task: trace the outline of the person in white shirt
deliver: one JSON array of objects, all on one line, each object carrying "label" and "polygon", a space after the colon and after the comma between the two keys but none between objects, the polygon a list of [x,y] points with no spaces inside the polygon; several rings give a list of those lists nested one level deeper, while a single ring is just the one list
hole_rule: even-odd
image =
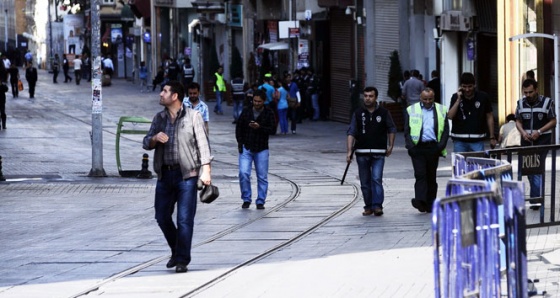
[{"label": "person in white shirt", "polygon": [[2,55],[2,59],[4,64],[5,69],[9,69],[11,67],[11,63],[9,59],[4,55]]},{"label": "person in white shirt", "polygon": [[74,66],[74,70],[76,85],[79,85],[82,77],[82,69],[81,71],[83,61],[81,60],[79,55],[76,55],[75,59],[73,61]]},{"label": "person in white shirt", "polygon": [[103,64],[104,72],[110,76],[112,79],[113,71],[114,73],[114,68],[112,60],[110,56],[108,56],[103,60]]}]

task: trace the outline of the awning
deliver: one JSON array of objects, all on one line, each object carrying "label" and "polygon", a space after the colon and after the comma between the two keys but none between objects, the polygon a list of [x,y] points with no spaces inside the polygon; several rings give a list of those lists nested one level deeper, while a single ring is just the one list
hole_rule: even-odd
[{"label": "awning", "polygon": [[272,51],[283,50],[289,50],[290,47],[288,43],[280,42],[276,42],[274,43],[268,43],[260,45],[258,48],[264,49]]},{"label": "awning", "polygon": [[38,39],[38,38],[31,34],[27,32],[25,32],[21,35],[24,37],[30,40],[32,40],[37,43],[43,42],[42,41]]},{"label": "awning", "polygon": [[149,19],[151,15],[150,0],[129,0],[128,3],[129,4],[132,11],[137,18],[145,17],[143,18],[148,19]]}]

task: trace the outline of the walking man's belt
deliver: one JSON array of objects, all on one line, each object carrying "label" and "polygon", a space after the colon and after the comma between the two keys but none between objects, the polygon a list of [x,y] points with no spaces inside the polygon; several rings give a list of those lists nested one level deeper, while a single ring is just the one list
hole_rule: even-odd
[{"label": "walking man's belt", "polygon": [[386,153],[386,149],[357,149],[356,148],[355,153],[366,154],[368,153],[373,154],[382,154]]},{"label": "walking man's belt", "polygon": [[162,170],[176,170],[180,169],[180,165],[178,164],[174,164],[176,165],[162,165]]}]

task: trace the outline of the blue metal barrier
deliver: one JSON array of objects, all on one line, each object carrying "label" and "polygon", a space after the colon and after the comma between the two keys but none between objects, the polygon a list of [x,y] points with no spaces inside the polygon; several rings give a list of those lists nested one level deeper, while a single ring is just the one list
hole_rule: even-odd
[{"label": "blue metal barrier", "polygon": [[[507,294],[508,297],[527,297],[527,278],[524,191],[522,182],[512,181],[511,165],[506,161],[476,157],[465,157],[455,153],[452,160],[454,178],[449,181],[446,188],[446,197],[436,199],[433,209],[432,220],[434,251],[435,287],[436,297],[499,297]],[[506,284],[507,288],[502,288],[501,284]]]},{"label": "blue metal barrier", "polygon": [[[509,163],[516,162],[518,166],[513,168],[514,172],[513,178],[521,181],[523,176],[538,175],[542,176],[540,195],[532,197],[526,193],[526,207],[530,207],[535,210],[539,209],[539,217],[537,222],[531,221],[526,224],[527,229],[551,226],[560,225],[560,221],[557,217],[558,211],[556,201],[556,182],[557,184],[556,171],[557,152],[560,148],[560,145],[538,145],[540,146],[517,147],[502,149],[495,149],[482,152],[469,152],[460,154],[462,158],[475,157],[482,157],[496,159],[506,159]],[[454,176],[459,176],[466,172],[461,172],[461,165],[460,160],[453,163],[453,172]],[[548,216],[545,215],[548,211]]]}]

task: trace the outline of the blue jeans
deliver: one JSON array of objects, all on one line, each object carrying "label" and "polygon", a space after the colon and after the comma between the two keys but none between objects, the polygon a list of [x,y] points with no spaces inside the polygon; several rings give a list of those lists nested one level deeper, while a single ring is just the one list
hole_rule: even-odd
[{"label": "blue jeans", "polygon": [[370,210],[377,207],[381,208],[384,201],[384,191],[382,183],[385,156],[381,155],[356,155],[356,159],[358,166],[361,188],[362,193],[365,206],[364,207],[365,210]]},{"label": "blue jeans", "polygon": [[268,188],[268,181],[269,153],[269,149],[258,152],[252,152],[243,147],[243,152],[239,156],[239,181],[241,193],[241,199],[245,202],[251,202],[252,191],[251,190],[251,172],[252,164],[254,161],[257,177],[257,195],[256,204],[264,204],[266,199]]},{"label": "blue jeans", "polygon": [[[155,218],[166,239],[169,246],[172,252],[172,256],[180,263],[189,264],[191,260],[191,250],[193,234],[194,221],[197,205],[197,176],[184,180],[180,169],[176,170],[163,171],[161,175],[161,179],[157,181],[155,196]],[[177,206],[177,226],[175,226],[172,217],[174,211],[175,203]]]},{"label": "blue jeans", "polygon": [[473,152],[484,151],[484,141],[474,142],[466,142],[457,140],[453,140],[454,146],[454,153],[465,152]]},{"label": "blue jeans", "polygon": [[279,121],[281,133],[287,133],[288,131],[288,117],[287,112],[288,114],[288,108],[284,108],[286,109],[279,109],[278,112]]},{"label": "blue jeans", "polygon": [[320,116],[319,99],[319,95],[317,94],[312,94],[311,97],[312,104],[313,110],[313,116],[312,120],[318,120]]},{"label": "blue jeans", "polygon": [[233,117],[235,121],[237,121],[243,109],[243,98],[235,98],[235,96],[234,95],[233,102]]},{"label": "blue jeans", "polygon": [[216,96],[216,105],[214,109],[214,112],[221,113],[223,113],[221,105],[222,103],[222,92],[218,91],[215,92]]},{"label": "blue jeans", "polygon": [[530,186],[530,197],[533,198],[538,197],[542,197],[541,191],[542,183],[542,175],[528,175],[528,179]]}]

